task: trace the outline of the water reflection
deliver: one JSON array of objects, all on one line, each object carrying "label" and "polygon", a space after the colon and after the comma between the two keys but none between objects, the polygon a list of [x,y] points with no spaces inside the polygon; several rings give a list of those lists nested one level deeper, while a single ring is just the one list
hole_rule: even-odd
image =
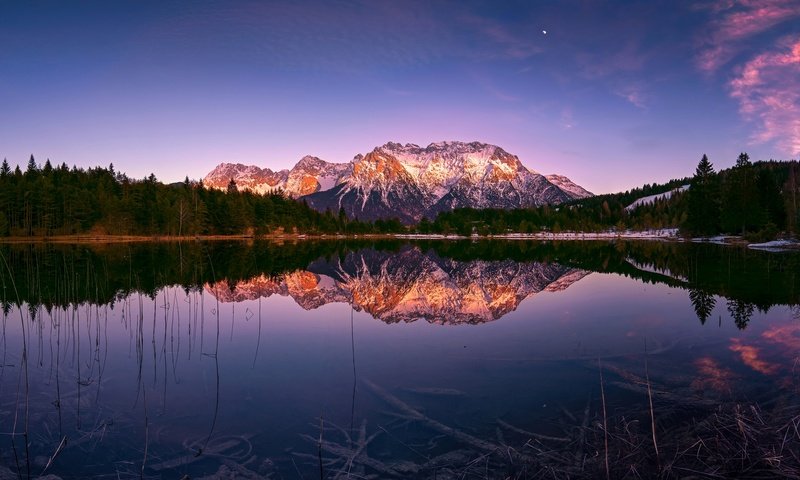
[{"label": "water reflection", "polygon": [[[699,424],[724,401],[795,406],[800,325],[797,318],[798,256],[703,245],[607,243],[454,242],[382,243],[301,242],[293,244],[131,244],[94,246],[22,245],[0,247],[8,268],[0,268],[3,331],[0,376],[0,465],[24,476],[51,473],[73,478],[91,476],[181,478],[214,474],[252,478],[342,477],[453,478],[536,477],[515,467],[537,465],[564,476],[591,477],[602,447],[600,385],[608,404],[608,430],[615,432],[609,446],[645,445],[649,438],[648,396],[652,395],[663,452],[679,446],[679,425]],[[662,460],[643,452],[640,468],[658,468]],[[788,406],[774,418],[787,421]],[[442,324],[470,324],[445,329]]]},{"label": "water reflection", "polygon": [[707,322],[719,298],[723,299],[737,327],[745,329],[755,310],[766,311],[775,304],[798,305],[799,255],[756,252],[741,248],[672,243],[582,242],[543,243],[517,242],[419,242],[415,244],[352,242],[259,243],[71,245],[8,245],[0,247],[9,267],[0,270],[0,301],[7,316],[13,304],[25,304],[35,319],[37,303],[49,308],[77,303],[112,304],[135,292],[151,296],[166,286],[181,285],[186,292],[203,288],[223,302],[234,302],[277,294],[291,297],[306,310],[342,301],[385,322],[411,321],[422,317],[433,323],[475,323],[495,320],[516,309],[521,301],[539,292],[563,290],[592,272],[616,273],[648,283],[661,284],[689,290],[689,298],[701,323]]},{"label": "water reflection", "polygon": [[553,263],[533,262],[520,263],[512,260],[490,261],[479,260],[459,261],[440,257],[433,250],[425,252],[416,247],[408,246],[394,253],[367,249],[350,252],[334,259],[314,261],[305,269],[273,277],[261,276],[232,284],[227,281],[205,284],[204,289],[221,302],[226,303],[265,298],[275,294],[290,297],[303,309],[310,310],[335,302],[349,303],[356,311],[363,311],[386,323],[411,322],[420,319],[439,324],[482,323],[498,319],[517,308],[522,301],[542,291],[560,291],[578,281],[590,272]]}]

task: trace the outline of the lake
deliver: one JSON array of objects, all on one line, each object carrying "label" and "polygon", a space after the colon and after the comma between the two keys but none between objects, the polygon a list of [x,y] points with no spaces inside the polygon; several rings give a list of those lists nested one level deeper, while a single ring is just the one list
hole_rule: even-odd
[{"label": "lake", "polygon": [[668,242],[394,241],[307,241],[293,242],[128,243],[93,245],[1,245],[0,282],[3,303],[0,384],[0,467],[23,478],[44,473],[64,478],[576,478],[690,476],[698,472],[766,478],[800,473],[800,401],[800,254],[753,251],[742,247]]}]

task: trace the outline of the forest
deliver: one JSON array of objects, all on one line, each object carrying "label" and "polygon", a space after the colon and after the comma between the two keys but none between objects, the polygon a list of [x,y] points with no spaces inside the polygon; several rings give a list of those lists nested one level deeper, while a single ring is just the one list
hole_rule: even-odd
[{"label": "forest", "polygon": [[[292,199],[279,192],[262,195],[239,190],[232,179],[226,190],[204,188],[202,181],[186,180],[170,184],[159,182],[154,175],[138,180],[116,171],[113,166],[82,169],[65,165],[53,166],[48,159],[41,167],[31,155],[25,172],[18,166],[12,171],[5,159],[0,167],[0,237],[48,237],[66,235],[94,235],[167,236],[301,234],[386,234],[403,233],[477,235],[573,231],[588,232],[679,228],[683,234],[693,236],[737,234],[752,240],[771,239],[782,233],[797,234],[798,224],[797,192],[798,161],[761,161],[752,163],[746,153],[742,153],[732,168],[716,172],[706,155],[701,159],[693,176],[629,190],[621,193],[600,195],[560,205],[508,210],[490,209],[459,209],[441,213],[434,219],[423,218],[417,225],[404,225],[396,219],[369,222],[347,217],[343,212],[317,212],[300,200]],[[638,198],[667,193],[673,194],[632,208],[631,204]]]},{"label": "forest", "polygon": [[24,172],[18,167],[12,171],[5,159],[0,168],[0,236],[27,237],[44,237],[81,234],[102,235],[183,236],[210,235],[261,235],[273,233],[339,233],[344,234],[367,233],[390,233],[406,231],[399,221],[388,220],[371,223],[348,219],[342,212],[316,212],[301,201],[294,200],[280,193],[261,195],[238,190],[233,182],[225,191],[205,188],[201,181],[191,181],[187,178],[182,182],[163,184],[153,175],[141,180],[131,179],[123,173],[116,172],[113,166],[84,169],[70,168],[65,164],[55,167],[48,161],[40,168],[32,155]]},{"label": "forest", "polygon": [[[561,205],[509,210],[483,209],[460,209],[439,214],[433,222],[423,219],[416,228],[421,233],[436,233],[469,235],[473,234],[536,233],[541,231],[558,232],[566,231],[589,232],[679,228],[683,234],[690,236],[705,236],[721,234],[738,234],[753,240],[772,239],[782,232],[797,234],[799,220],[797,207],[799,166],[797,161],[762,161],[751,163],[747,154],[742,152],[733,168],[716,172],[707,157],[703,156],[693,177],[672,180],[662,184],[650,184],[621,193],[599,195]],[[637,199],[674,191],[672,195],[632,208],[628,207]],[[682,185],[690,188],[681,190]]]}]

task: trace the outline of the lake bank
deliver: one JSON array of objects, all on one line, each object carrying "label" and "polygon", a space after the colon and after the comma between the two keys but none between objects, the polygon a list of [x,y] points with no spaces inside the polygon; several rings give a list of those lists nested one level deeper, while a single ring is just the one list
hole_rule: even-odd
[{"label": "lake bank", "polygon": [[564,232],[515,233],[480,235],[474,234],[469,236],[437,234],[302,234],[226,235],[58,235],[43,237],[0,237],[0,244],[49,243],[79,244],[127,243],[150,242],[237,241],[352,240],[356,239],[385,240],[493,240],[576,241],[616,240],[691,242],[741,246],[775,252],[800,249],[800,241],[793,239],[783,239],[766,242],[749,242],[740,236],[726,235],[711,237],[685,237],[680,235],[677,228],[644,231]]}]

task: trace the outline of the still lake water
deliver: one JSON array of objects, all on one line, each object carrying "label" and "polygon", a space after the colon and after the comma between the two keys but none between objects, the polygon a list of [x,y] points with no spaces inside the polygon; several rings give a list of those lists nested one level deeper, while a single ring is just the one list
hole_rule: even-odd
[{"label": "still lake water", "polygon": [[582,242],[308,242],[292,243],[183,243],[91,245],[2,245],[3,338],[0,347],[0,465],[23,475],[49,473],[64,478],[200,478],[237,472],[238,478],[476,478],[539,475],[532,469],[520,474],[518,457],[543,458],[541,445],[551,442],[573,452],[580,465],[599,455],[574,434],[600,424],[604,417],[638,419],[640,430],[649,435],[647,383],[653,390],[656,429],[662,436],[724,404],[767,404],[781,398],[796,403],[800,355],[800,261],[799,254],[762,252],[727,246],[664,243]]}]

